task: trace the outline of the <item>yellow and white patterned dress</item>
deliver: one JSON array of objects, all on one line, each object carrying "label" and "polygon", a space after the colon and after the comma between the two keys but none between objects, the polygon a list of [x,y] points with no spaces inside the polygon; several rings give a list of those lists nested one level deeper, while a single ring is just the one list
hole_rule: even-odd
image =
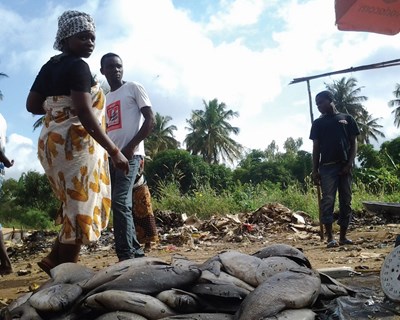
[{"label": "yellow and white patterned dress", "polygon": [[[60,243],[71,244],[87,244],[98,240],[102,231],[108,224],[111,207],[111,189],[108,159],[108,153],[90,135],[85,129],[76,115],[72,107],[72,99],[68,96],[53,96],[46,99],[45,108],[46,114],[38,144],[38,156],[55,194],[62,204],[56,223],[62,225],[59,237]],[[105,131],[105,97],[98,83],[91,91],[93,104],[93,111]]]}]

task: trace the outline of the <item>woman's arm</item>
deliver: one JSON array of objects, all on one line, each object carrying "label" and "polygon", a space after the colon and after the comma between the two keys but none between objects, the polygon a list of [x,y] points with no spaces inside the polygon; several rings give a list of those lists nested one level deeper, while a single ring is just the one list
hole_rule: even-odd
[{"label": "woman's arm", "polygon": [[44,109],[45,97],[44,97],[38,93],[33,91],[30,91],[27,98],[26,105],[26,109],[33,114],[38,115],[42,115],[46,113]]}]

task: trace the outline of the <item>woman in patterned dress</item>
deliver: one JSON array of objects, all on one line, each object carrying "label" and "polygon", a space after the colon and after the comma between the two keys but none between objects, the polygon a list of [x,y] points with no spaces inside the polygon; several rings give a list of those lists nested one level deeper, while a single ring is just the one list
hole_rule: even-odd
[{"label": "woman in patterned dress", "polygon": [[66,262],[77,262],[82,244],[88,244],[98,240],[102,230],[108,225],[111,203],[111,190],[108,161],[108,156],[118,169],[128,172],[128,161],[105,133],[105,98],[100,86],[95,81],[86,62],[81,58],[88,58],[94,50],[95,42],[95,26],[91,15],[78,11],[66,11],[58,18],[58,29],[54,49],[63,52],[53,57],[42,67],[33,84],[27,99],[27,110],[34,114],[45,114],[44,121],[38,144],[38,156],[55,194],[61,202],[57,223],[61,224],[61,228],[50,254],[37,263],[48,275],[53,267]]}]

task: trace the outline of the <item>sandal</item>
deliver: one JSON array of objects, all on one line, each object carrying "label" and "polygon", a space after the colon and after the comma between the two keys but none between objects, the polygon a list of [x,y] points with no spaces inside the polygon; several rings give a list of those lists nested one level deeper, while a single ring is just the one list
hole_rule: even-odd
[{"label": "sandal", "polygon": [[50,276],[52,276],[51,275],[50,271],[55,267],[51,261],[51,260],[46,257],[41,260],[42,261],[37,262],[37,265],[46,273]]},{"label": "sandal", "polygon": [[335,240],[331,240],[329,243],[328,241],[327,248],[331,248],[338,247],[339,245],[337,241]]},{"label": "sandal", "polygon": [[339,240],[339,245],[352,245],[354,244],[352,240],[348,239],[343,239],[345,240]]}]

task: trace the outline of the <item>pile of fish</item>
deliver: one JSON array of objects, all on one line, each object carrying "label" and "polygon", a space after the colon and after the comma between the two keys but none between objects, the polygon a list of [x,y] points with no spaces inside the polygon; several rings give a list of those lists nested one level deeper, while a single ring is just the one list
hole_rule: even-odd
[{"label": "pile of fish", "polygon": [[341,296],[351,295],[351,290],[332,278],[312,268],[311,263],[301,250],[285,244],[272,244],[253,254],[247,254],[232,250],[222,252],[201,263],[192,261],[182,256],[173,256],[170,263],[154,257],[146,257],[126,260],[97,271],[75,263],[65,263],[51,269],[51,278],[35,291],[24,294],[0,311],[0,319],[21,319],[38,320],[42,319],[87,320],[109,320],[113,319],[128,320],[178,319],[199,320],[229,320],[294,319],[298,320],[315,319],[316,315],[315,309],[320,302]]}]

